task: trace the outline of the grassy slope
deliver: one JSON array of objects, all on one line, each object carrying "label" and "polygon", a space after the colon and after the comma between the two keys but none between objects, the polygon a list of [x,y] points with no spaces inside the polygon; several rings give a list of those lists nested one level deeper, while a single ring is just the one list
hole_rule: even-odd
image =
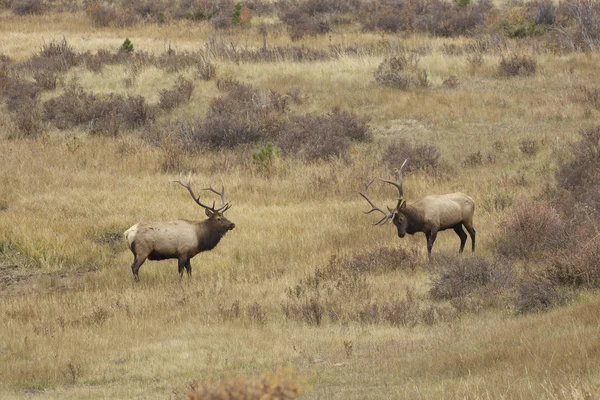
[{"label": "grassy slope", "polygon": [[[394,328],[386,325],[328,324],[320,329],[284,319],[281,311],[284,289],[326,262],[333,253],[359,251],[381,246],[401,246],[414,249],[424,257],[424,237],[418,236],[399,242],[391,227],[372,228],[361,212],[366,206],[353,192],[371,177],[389,174],[377,156],[386,142],[398,135],[437,144],[447,165],[439,178],[414,173],[406,177],[405,190],[408,200],[425,194],[461,190],[476,198],[480,254],[490,255],[501,211],[494,204],[536,191],[553,180],[553,163],[580,128],[598,124],[600,113],[570,99],[579,84],[599,87],[598,55],[538,56],[539,70],[535,76],[507,79],[496,76],[497,57],[487,57],[483,68],[471,74],[464,57],[448,57],[440,51],[443,41],[416,37],[406,41],[408,46],[432,45],[432,54],[422,57],[420,65],[428,70],[432,84],[427,91],[401,92],[376,85],[371,74],[382,59],[374,57],[345,58],[321,63],[234,64],[219,62],[219,75],[232,75],[259,88],[282,91],[298,88],[312,100],[296,109],[300,112],[325,112],[337,105],[371,117],[377,142],[354,148],[350,162],[310,165],[284,160],[270,179],[254,172],[244,160],[249,154],[221,153],[182,157],[198,186],[222,178],[235,207],[228,213],[237,226],[216,249],[193,259],[195,278],[178,282],[173,262],[149,263],[141,268],[142,283],[135,286],[130,275],[131,255],[122,242],[112,245],[96,243],[106,233],[121,232],[139,220],[164,220],[201,215],[186,193],[167,182],[176,175],[161,172],[162,152],[129,135],[116,139],[90,138],[79,132],[54,132],[35,141],[0,141],[0,200],[6,205],[0,215],[1,265],[17,264],[22,267],[7,272],[11,285],[3,285],[0,300],[0,393],[2,398],[36,393],[49,398],[165,398],[194,379],[256,373],[291,362],[311,387],[305,398],[578,398],[599,391],[598,297],[590,293],[572,304],[546,314],[515,317],[508,311],[483,312],[432,326]],[[202,47],[209,28],[141,26],[132,31],[90,30],[80,17],[60,16],[18,18],[4,15],[0,16],[1,52],[20,59],[37,50],[41,40],[65,36],[77,51],[117,47],[127,35],[138,49],[161,53],[167,36],[179,50]],[[116,67],[99,76],[83,70],[71,71],[88,90],[138,92],[154,102],[159,89],[170,86],[175,77],[153,69],[144,70],[138,84],[126,90],[121,83],[123,71]],[[383,278],[369,276],[378,296],[401,295],[407,286],[426,302],[427,280],[425,274],[390,273]],[[192,103],[174,111],[174,117],[205,110],[209,99],[217,94],[213,82],[197,83]],[[226,322],[219,307],[230,307],[237,299],[243,309],[256,302],[267,314],[263,325],[247,315]],[[435,252],[454,253],[458,245],[456,236],[448,232],[440,234]],[[478,150],[495,161],[479,166],[463,166],[464,157]],[[522,139],[537,139],[541,149],[533,158],[520,153],[519,144]],[[337,35],[330,39],[337,43],[379,40],[375,35]],[[381,201],[393,202],[394,193],[383,187],[372,192]],[[455,89],[445,88],[440,82],[452,74],[462,83]],[[80,147],[72,153],[67,145],[72,135],[80,135]],[[309,46],[326,48],[328,39],[306,39]],[[7,116],[0,113],[0,131],[10,130]],[[344,342],[353,342],[352,355],[345,353]],[[261,35],[251,34],[249,43],[260,43]],[[493,145],[497,140],[504,145],[500,154]],[[286,44],[283,34],[273,40]]]}]

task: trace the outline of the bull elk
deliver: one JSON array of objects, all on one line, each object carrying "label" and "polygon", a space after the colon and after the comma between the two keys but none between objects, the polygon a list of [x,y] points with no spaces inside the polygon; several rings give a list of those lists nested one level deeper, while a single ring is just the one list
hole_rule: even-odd
[{"label": "bull elk", "polygon": [[221,197],[221,206],[216,209],[214,201],[212,207],[202,203],[199,197],[194,194],[189,182],[185,185],[181,180],[171,181],[177,183],[188,190],[196,204],[205,209],[207,219],[200,221],[182,219],[163,223],[138,223],[127,230],[124,234],[129,248],[135,257],[131,267],[135,281],[139,280],[138,271],[146,259],[153,260],[177,259],[179,276],[182,277],[184,267],[189,277],[193,273],[190,261],[196,254],[213,249],[220,241],[226,233],[234,228],[235,224],[225,218],[223,214],[232,206],[229,202],[225,202],[223,186],[220,192],[211,187],[200,189],[215,193]]},{"label": "bull elk", "polygon": [[[365,212],[366,215],[376,211],[384,215],[375,225],[382,225],[391,220],[396,227],[400,238],[404,237],[406,233],[412,235],[421,231],[426,234],[428,255],[431,255],[431,251],[439,231],[453,229],[461,240],[459,253],[462,253],[467,239],[467,235],[462,228],[464,226],[470,235],[472,243],[472,251],[475,252],[475,242],[476,232],[473,226],[473,219],[475,207],[474,200],[468,195],[461,193],[455,193],[439,195],[429,195],[411,204],[407,204],[403,196],[403,180],[402,171],[408,160],[408,158],[397,171],[398,177],[398,182],[379,179],[396,187],[399,193],[399,198],[395,209],[388,208],[388,212],[377,207],[368,197],[365,193],[357,192],[371,205],[371,210]],[[374,179],[366,185],[365,190],[373,183]]]}]

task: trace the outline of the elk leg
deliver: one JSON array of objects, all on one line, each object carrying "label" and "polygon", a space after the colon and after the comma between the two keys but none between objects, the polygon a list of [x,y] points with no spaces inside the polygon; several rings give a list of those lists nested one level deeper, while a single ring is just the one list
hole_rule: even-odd
[{"label": "elk leg", "polygon": [[462,253],[467,239],[467,235],[464,231],[461,222],[453,227],[454,230],[459,237],[461,242],[459,252],[459,254]]},{"label": "elk leg", "polygon": [[178,261],[178,271],[180,279],[182,278],[183,274],[184,267],[186,267],[186,263],[189,261],[184,258],[179,258]]},{"label": "elk leg", "polygon": [[432,231],[428,234],[426,234],[427,240],[427,246],[428,254],[430,257],[432,248],[437,236],[437,231]]},{"label": "elk leg", "polygon": [[468,223],[470,224],[465,224],[465,228],[466,228],[471,238],[472,242],[472,252],[476,251],[475,250],[476,236],[476,232],[472,225],[472,224]]},{"label": "elk leg", "polygon": [[138,273],[141,266],[145,261],[147,259],[145,258],[135,256],[131,267],[132,271],[135,281],[139,281],[139,278]]},{"label": "elk leg", "polygon": [[185,265],[186,270],[188,277],[191,277],[192,275],[192,269],[190,260],[188,259]]}]

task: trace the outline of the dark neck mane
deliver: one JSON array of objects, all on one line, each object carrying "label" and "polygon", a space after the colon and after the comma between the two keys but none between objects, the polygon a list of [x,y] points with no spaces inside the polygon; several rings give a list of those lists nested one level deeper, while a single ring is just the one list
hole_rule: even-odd
[{"label": "dark neck mane", "polygon": [[407,217],[407,228],[406,232],[409,234],[413,234],[418,232],[422,232],[423,227],[422,226],[422,217],[416,209],[409,205],[406,205],[405,209],[401,212]]}]

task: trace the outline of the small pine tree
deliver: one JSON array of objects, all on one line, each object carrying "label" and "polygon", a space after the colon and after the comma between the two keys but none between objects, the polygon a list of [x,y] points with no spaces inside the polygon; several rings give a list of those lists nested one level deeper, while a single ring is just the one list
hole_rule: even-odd
[{"label": "small pine tree", "polygon": [[254,163],[260,171],[264,172],[269,171],[272,167],[275,161],[280,155],[280,150],[274,146],[272,142],[268,142],[256,152],[253,153],[253,159]]},{"label": "small pine tree", "polygon": [[133,44],[127,37],[121,46],[120,51],[122,52],[129,53],[133,52],[134,48]]},{"label": "small pine tree", "polygon": [[236,25],[241,23],[240,19],[242,8],[242,4],[239,2],[237,2],[233,8],[232,13],[232,23]]}]

